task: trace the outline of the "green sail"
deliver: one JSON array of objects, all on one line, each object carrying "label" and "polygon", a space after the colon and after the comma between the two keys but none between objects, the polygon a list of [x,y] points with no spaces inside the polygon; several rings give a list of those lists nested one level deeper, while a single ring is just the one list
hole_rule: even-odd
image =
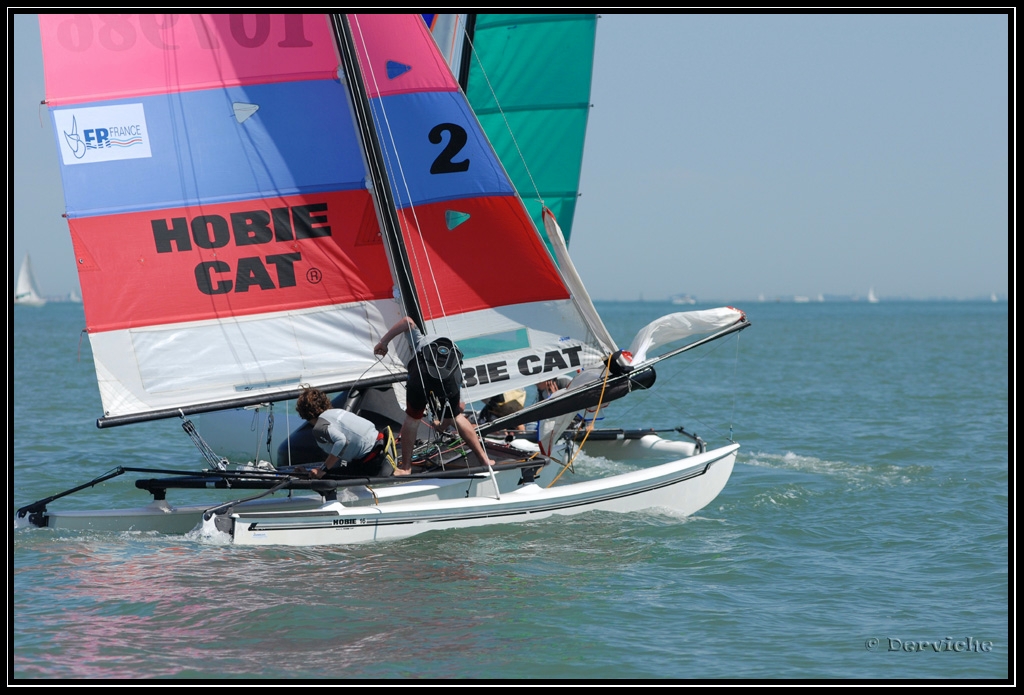
[{"label": "green sail", "polygon": [[552,211],[569,243],[578,193],[590,101],[597,19],[597,14],[477,14],[473,28],[472,41],[475,54],[469,63],[465,88],[467,96],[497,154],[526,205],[538,230],[542,230],[541,201]]}]

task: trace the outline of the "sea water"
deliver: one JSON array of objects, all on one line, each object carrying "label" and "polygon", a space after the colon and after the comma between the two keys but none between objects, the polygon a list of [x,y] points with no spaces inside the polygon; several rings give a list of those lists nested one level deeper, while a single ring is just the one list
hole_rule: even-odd
[{"label": "sea water", "polygon": [[[217,545],[187,536],[10,530],[10,679],[447,679],[598,680],[689,679],[1010,679],[1009,584],[1009,317],[1006,303],[933,302],[752,304],[741,305],[753,323],[747,331],[661,363],[654,388],[615,403],[599,413],[601,426],[694,431],[714,447],[733,439],[742,445],[734,473],[718,499],[689,519],[655,511],[631,514],[594,513],[514,525],[437,532],[380,544],[308,548],[246,548]],[[205,463],[175,419],[101,430],[94,426],[101,409],[81,305],[52,303],[40,308],[13,306],[13,480],[10,510],[83,483],[119,465],[197,469]],[[613,336],[625,347],[644,323],[680,308],[667,303],[597,303]],[[135,506],[147,499],[123,476],[59,501],[64,508]],[[624,465],[582,455],[575,465],[609,473]]]}]

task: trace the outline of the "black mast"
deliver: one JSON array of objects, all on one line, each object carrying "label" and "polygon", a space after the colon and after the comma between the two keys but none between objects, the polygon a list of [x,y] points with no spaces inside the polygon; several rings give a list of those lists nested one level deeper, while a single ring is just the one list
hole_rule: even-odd
[{"label": "black mast", "polygon": [[355,120],[367,162],[378,219],[394,277],[398,285],[401,301],[405,314],[415,322],[422,332],[426,329],[413,282],[411,268],[401,235],[401,228],[382,150],[376,136],[366,88],[359,66],[348,16],[343,14],[331,14],[334,36],[342,58],[345,81],[353,108]]},{"label": "black mast", "polygon": [[477,15],[474,13],[469,13],[466,18],[465,33],[462,45],[459,74],[457,77],[459,83],[464,93],[468,93],[468,81],[473,48],[473,43],[475,30],[475,26]]}]

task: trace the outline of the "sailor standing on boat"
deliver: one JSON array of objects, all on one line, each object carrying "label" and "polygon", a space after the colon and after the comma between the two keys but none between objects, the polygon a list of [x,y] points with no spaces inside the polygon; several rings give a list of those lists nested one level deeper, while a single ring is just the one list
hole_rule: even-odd
[{"label": "sailor standing on boat", "polygon": [[[406,416],[401,431],[401,462],[394,475],[408,475],[411,471],[412,454],[420,420],[424,417],[429,397],[437,401],[441,412],[436,413],[441,421],[442,429],[454,424],[463,440],[467,443],[482,465],[493,466],[494,462],[488,457],[475,429],[463,413],[461,398],[461,368],[456,368],[447,376],[431,375],[431,369],[424,358],[431,345],[443,342],[454,347],[447,339],[422,333],[412,318],[404,317],[391,327],[374,347],[374,355],[385,356],[388,351],[388,344],[402,332],[408,336],[415,356],[406,364],[409,375],[407,389]],[[459,367],[457,359],[454,366]]]},{"label": "sailor standing on boat", "polygon": [[314,388],[306,388],[296,401],[296,410],[300,417],[312,424],[314,438],[320,448],[328,455],[323,465],[309,470],[313,477],[320,478],[329,473],[350,476],[390,476],[394,469],[394,463],[389,464],[384,455],[389,433],[378,432],[373,423],[349,411],[332,408],[330,400],[324,392]]}]

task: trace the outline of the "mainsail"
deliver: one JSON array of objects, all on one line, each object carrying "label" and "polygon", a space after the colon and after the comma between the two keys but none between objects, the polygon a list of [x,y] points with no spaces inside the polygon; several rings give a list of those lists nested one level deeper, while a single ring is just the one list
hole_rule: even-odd
[{"label": "mainsail", "polygon": [[[600,363],[608,353],[545,249],[521,201],[419,15],[352,15],[347,18],[372,118],[371,132],[358,130],[348,89],[354,65],[342,63],[327,15],[40,15],[47,94],[59,149],[66,208],[104,411],[100,426],[289,398],[305,383],[329,390],[404,379],[402,363],[377,362],[371,347],[415,295],[428,331],[449,335],[464,352],[467,402]],[[381,235],[381,193],[389,187],[407,264],[390,263]],[[368,168],[367,136],[377,141],[387,180]]]},{"label": "mainsail", "polygon": [[[323,386],[392,375],[369,351],[375,337],[396,314],[391,277],[377,237],[376,221],[344,90],[337,78],[338,61],[325,15],[49,15],[40,16],[48,104],[56,131],[67,212],[105,416],[101,424],[256,402],[297,387],[300,382]],[[246,119],[237,118],[239,104],[258,106]]]}]

